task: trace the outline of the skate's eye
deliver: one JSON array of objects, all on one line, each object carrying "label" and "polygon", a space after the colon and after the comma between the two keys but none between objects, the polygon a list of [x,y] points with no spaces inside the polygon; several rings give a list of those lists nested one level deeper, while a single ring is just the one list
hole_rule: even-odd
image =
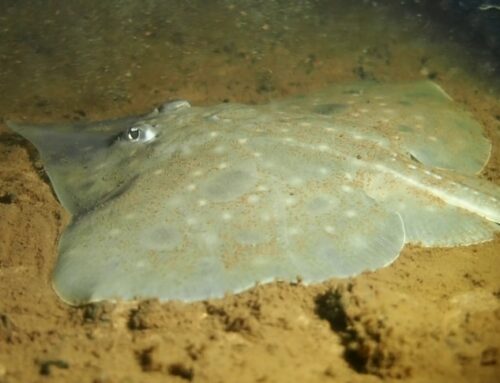
[{"label": "skate's eye", "polygon": [[136,125],[130,127],[125,131],[121,134],[121,139],[130,142],[139,143],[151,141],[156,138],[157,134],[157,130],[156,125],[146,124],[139,124],[141,125],[136,124]]},{"label": "skate's eye", "polygon": [[138,141],[141,137],[141,129],[137,127],[130,127],[128,130],[127,135],[127,139],[131,141]]}]

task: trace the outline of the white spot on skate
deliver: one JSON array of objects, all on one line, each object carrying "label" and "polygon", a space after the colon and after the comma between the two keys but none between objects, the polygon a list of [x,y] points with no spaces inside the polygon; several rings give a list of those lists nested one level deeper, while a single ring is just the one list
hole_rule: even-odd
[{"label": "white spot on skate", "polygon": [[326,225],[324,228],[325,232],[327,232],[329,234],[333,234],[335,233],[335,229],[334,227],[330,225]]},{"label": "white spot on skate", "polygon": [[231,213],[227,212],[223,212],[221,217],[222,219],[222,220],[226,221],[230,221],[233,217]]},{"label": "white spot on skate", "polygon": [[351,191],[354,189],[351,189],[353,188],[347,185],[342,185],[341,188],[341,190],[347,193],[353,192]]},{"label": "white spot on skate", "polygon": [[228,167],[228,163],[224,162],[221,163],[217,166],[219,170],[220,169],[224,169]]},{"label": "white spot on skate", "polygon": [[258,195],[253,194],[249,195],[249,196],[247,200],[250,204],[256,204],[260,199],[260,197]]},{"label": "white spot on skate", "polygon": [[349,209],[350,210],[346,210],[345,215],[346,217],[351,218],[355,217],[357,216],[357,212],[355,210]]}]

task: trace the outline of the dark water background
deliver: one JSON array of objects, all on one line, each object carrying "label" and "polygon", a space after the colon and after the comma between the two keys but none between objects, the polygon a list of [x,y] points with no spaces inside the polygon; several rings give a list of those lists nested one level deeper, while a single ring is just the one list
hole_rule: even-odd
[{"label": "dark water background", "polygon": [[[500,25],[500,10],[480,10],[481,2],[434,1],[270,0],[113,1],[73,0],[30,1],[0,0],[0,115],[5,119],[51,120],[100,118],[144,112],[167,100],[181,98],[204,104],[232,101],[258,103],[292,94],[303,93],[337,82],[358,80],[395,81],[428,78],[441,82],[485,84],[491,92],[499,89],[499,67],[496,25]],[[498,16],[499,24],[490,21]]]}]

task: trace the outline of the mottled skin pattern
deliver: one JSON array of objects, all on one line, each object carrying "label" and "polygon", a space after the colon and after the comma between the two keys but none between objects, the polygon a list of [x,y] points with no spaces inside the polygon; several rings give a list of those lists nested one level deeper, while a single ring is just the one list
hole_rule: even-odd
[{"label": "mottled skin pattern", "polygon": [[74,127],[35,127],[11,126],[38,146],[60,201],[75,217],[60,241],[60,257],[54,273],[54,287],[65,302],[76,303],[117,298],[154,297],[189,301],[220,296],[274,280],[301,280],[308,284],[334,277],[349,276],[386,266],[398,256],[405,243],[450,246],[482,242],[493,238],[500,220],[499,188],[475,177],[489,158],[490,146],[479,125],[432,82],[397,85],[357,84],[335,87],[317,94],[262,106],[222,105],[206,108],[192,107],[186,102],[174,102],[146,116]]}]

